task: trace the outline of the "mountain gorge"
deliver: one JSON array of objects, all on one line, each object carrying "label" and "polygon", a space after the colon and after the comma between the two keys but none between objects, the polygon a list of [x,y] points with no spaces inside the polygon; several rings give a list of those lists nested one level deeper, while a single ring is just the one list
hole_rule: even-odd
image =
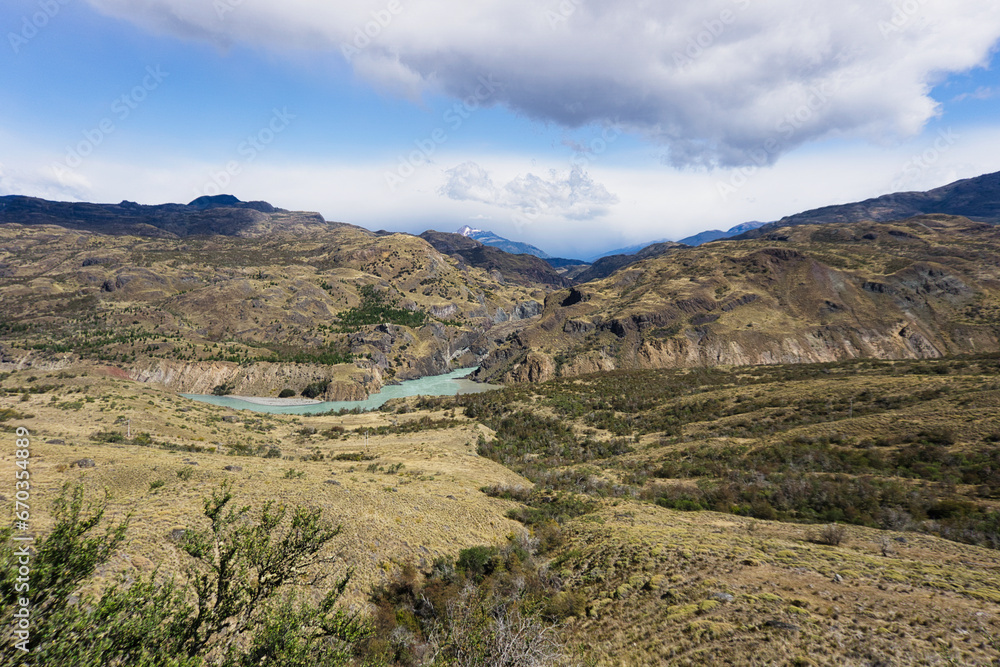
[{"label": "mountain gorge", "polygon": [[[324,397],[333,401],[362,398],[387,382],[446,372],[454,367],[473,365],[513,328],[539,312],[548,285],[516,271],[515,262],[480,268],[440,252],[420,238],[404,234],[377,235],[356,226],[325,222],[319,214],[286,212],[260,203],[244,206],[167,205],[160,207],[102,206],[52,205],[7,198],[0,229],[0,292],[5,316],[0,328],[2,360],[9,367],[56,367],[81,357],[103,362],[135,379],[157,382],[179,391],[207,393],[218,387],[244,394],[270,395],[320,382]],[[567,284],[540,260],[539,279]]]},{"label": "mountain gorge", "polygon": [[[505,382],[535,381],[602,370],[816,362],[861,357],[892,358],[934,357],[996,349],[998,291],[997,226],[941,213],[897,221],[835,222],[876,212],[871,202],[809,212],[698,247],[668,242],[582,264],[508,252],[475,238],[488,232],[392,234],[324,220],[318,213],[296,212],[224,195],[198,199],[186,205],[76,204],[14,196],[0,197],[0,277],[5,316],[0,333],[4,363],[15,366],[58,364],[79,356],[110,363],[131,377],[202,394],[217,388],[266,395],[319,383],[328,399],[359,399],[389,382],[445,372],[454,367],[481,365],[477,379]],[[997,173],[922,193],[903,193],[878,199],[906,210],[932,206],[978,212],[987,221],[997,211]]]}]

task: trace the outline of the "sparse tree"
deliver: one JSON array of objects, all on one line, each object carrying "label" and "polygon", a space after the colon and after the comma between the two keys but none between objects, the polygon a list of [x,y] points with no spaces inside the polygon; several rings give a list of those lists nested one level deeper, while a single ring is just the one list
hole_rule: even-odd
[{"label": "sparse tree", "polygon": [[[321,584],[315,568],[329,561],[320,552],[341,530],[324,523],[318,511],[267,503],[255,512],[246,506],[233,510],[231,490],[226,484],[203,503],[210,526],[205,532],[187,531],[179,546],[190,558],[184,581],[152,576],[109,586],[97,597],[79,591],[123,543],[129,519],[101,529],[108,499],[85,507],[83,486],[65,487],[52,508],[56,526],[38,542],[31,556],[31,621],[30,654],[32,663],[52,667],[136,666],[141,667],[192,667],[215,664],[222,667],[342,665],[363,664],[354,658],[358,644],[373,632],[364,618],[346,611],[338,604],[351,578],[349,573],[336,580],[318,603],[299,599],[293,586]],[[0,664],[15,664],[26,655],[14,646],[12,620],[20,597],[26,595],[16,589],[18,564],[9,528],[0,532],[0,634]]]},{"label": "sparse tree", "polygon": [[816,541],[831,546],[838,546],[847,538],[847,530],[845,526],[839,524],[831,523],[822,528]]},{"label": "sparse tree", "polygon": [[877,537],[875,541],[881,552],[882,556],[887,557],[894,555],[895,551],[893,542],[886,534],[882,534]]},{"label": "sparse tree", "polygon": [[461,667],[549,667],[564,663],[566,657],[557,639],[554,627],[542,623],[537,616],[526,614],[514,600],[496,596],[487,591],[470,584],[465,587],[450,604],[431,640],[437,647],[434,664]]}]

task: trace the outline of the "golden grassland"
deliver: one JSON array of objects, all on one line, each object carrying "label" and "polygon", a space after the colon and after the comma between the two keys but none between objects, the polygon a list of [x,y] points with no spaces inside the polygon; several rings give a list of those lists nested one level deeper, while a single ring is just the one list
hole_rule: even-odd
[{"label": "golden grassland", "polygon": [[[6,396],[0,404],[34,417],[15,421],[30,430],[32,441],[32,498],[43,508],[66,482],[82,481],[95,499],[105,490],[110,494],[109,517],[131,514],[130,545],[120,559],[142,570],[174,571],[180,563],[170,538],[172,530],[200,525],[201,501],[224,481],[230,481],[239,501],[258,506],[268,500],[320,508],[331,521],[344,524],[339,546],[344,550],[344,564],[356,570],[354,594],[363,593],[395,565],[407,561],[430,563],[439,554],[455,554],[464,547],[500,541],[523,527],[503,516],[512,503],[487,497],[478,490],[485,483],[527,483],[501,465],[475,455],[477,435],[489,430],[463,418],[452,428],[376,437],[353,434],[333,439],[320,435],[300,435],[303,422],[320,431],[336,425],[352,430],[404,422],[427,415],[388,416],[379,413],[309,418],[240,412],[234,424],[221,419],[237,412],[196,402],[132,382],[90,375],[61,381],[65,387],[24,401]],[[200,451],[92,441],[92,434],[110,430],[125,435],[125,419],[131,419],[132,434],[150,433],[155,443]],[[236,443],[280,446],[282,458],[227,455]],[[10,433],[10,446],[0,453],[0,465],[12,470],[14,459],[13,437]],[[367,453],[373,460],[353,461],[330,460],[339,453]],[[92,459],[97,466],[83,469],[73,464],[81,459]],[[45,510],[35,513],[37,527],[45,526]],[[320,453],[325,460],[300,460]],[[402,464],[396,473],[384,470]]]},{"label": "golden grassland", "polygon": [[[345,528],[337,543],[344,566],[356,570],[349,603],[363,606],[367,591],[409,561],[423,565],[472,545],[500,543],[527,528],[505,516],[517,502],[490,497],[479,490],[488,485],[531,486],[530,481],[477,453],[476,442],[495,433],[444,401],[434,409],[415,409],[416,398],[397,403],[407,411],[308,417],[247,413],[194,402],[158,388],[112,377],[90,364],[58,373],[19,371],[3,378],[0,389],[55,385],[42,393],[0,393],[0,408],[20,414],[2,422],[9,444],[0,450],[0,469],[13,471],[13,426],[24,426],[32,432],[32,509],[36,530],[45,531],[48,504],[63,484],[82,480],[92,498],[108,490],[110,517],[131,516],[128,544],[99,575],[107,579],[122,571],[170,574],[181,571],[181,558],[170,536],[175,529],[202,526],[201,500],[228,479],[239,501],[255,505],[271,500],[318,508]],[[840,546],[821,545],[815,538],[820,526],[767,521],[713,512],[678,512],[627,496],[599,498],[596,511],[564,522],[562,545],[551,554],[550,568],[562,581],[565,590],[585,593],[586,611],[567,620],[560,634],[581,664],[627,667],[645,665],[992,665],[1000,658],[1000,552],[913,532],[892,532],[850,525]],[[821,397],[835,414],[845,399],[867,389],[880,395],[913,394],[949,386],[943,397],[866,414],[859,404],[852,419],[833,416],[815,423],[790,422],[780,436],[816,437],[836,432],[856,439],[948,424],[960,434],[954,448],[968,447],[997,429],[998,391],[982,385],[992,378],[925,375],[885,376],[848,372],[785,382],[705,388],[696,397],[753,404],[745,413],[721,419],[689,422],[671,442],[656,433],[640,433],[632,453],[575,466],[620,482],[635,464],[662,459],[693,445],[721,448],[738,442],[767,446],[774,434],[737,436],[733,422],[782,424],[783,415],[803,396]],[[94,441],[94,433],[124,432],[130,419],[132,434],[149,433],[153,446]],[[518,400],[552,417],[562,414],[531,388]],[[614,435],[579,418],[564,418],[576,430],[610,440]],[[281,458],[231,455],[235,449],[280,448]],[[430,418],[438,426],[405,432],[407,423]],[[359,461],[333,459],[348,452],[376,457]],[[398,432],[365,438],[363,431],[380,427]],[[92,469],[72,465],[84,457],[96,463]]]},{"label": "golden grassland", "polygon": [[[567,634],[609,665],[801,664],[805,665],[994,664],[999,651],[1000,557],[995,551],[955,544],[933,537],[849,527],[847,540],[836,548],[812,542],[813,527],[737,518],[713,513],[677,513],[652,506],[623,503],[577,521],[561,572],[592,599],[587,618],[570,622]],[[892,551],[884,557],[877,539],[884,535],[891,539]]]}]

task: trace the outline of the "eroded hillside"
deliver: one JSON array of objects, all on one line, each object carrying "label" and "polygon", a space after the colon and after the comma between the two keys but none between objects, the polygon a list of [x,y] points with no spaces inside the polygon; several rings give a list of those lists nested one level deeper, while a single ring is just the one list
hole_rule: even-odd
[{"label": "eroded hillside", "polygon": [[500,338],[540,311],[545,287],[506,280],[439,253],[422,239],[404,234],[377,235],[353,226],[337,225],[247,238],[221,235],[172,238],[97,233],[47,225],[0,225],[0,296],[5,314],[0,329],[2,363],[8,368],[58,368],[79,357],[109,364],[128,377],[159,383],[179,391],[207,392],[221,385],[239,393],[273,395],[284,388],[298,392],[311,383],[326,383],[323,395],[330,399],[360,398],[389,381],[445,372],[454,367],[474,365]]},{"label": "eroded hillside", "polygon": [[926,216],[898,222],[812,225],[776,229],[755,239],[719,241],[694,248],[682,248],[627,266],[606,278],[548,295],[541,319],[515,334],[486,360],[479,374],[484,379],[508,381],[538,381],[560,376],[615,369],[818,362],[855,358],[923,358],[996,350],[1000,331],[1000,227],[949,216]]}]

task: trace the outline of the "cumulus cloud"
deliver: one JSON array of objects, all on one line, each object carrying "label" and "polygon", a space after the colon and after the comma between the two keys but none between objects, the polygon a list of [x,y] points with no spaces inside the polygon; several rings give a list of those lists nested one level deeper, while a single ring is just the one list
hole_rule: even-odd
[{"label": "cumulus cloud", "polygon": [[664,147],[664,159],[678,166],[729,166],[774,162],[780,155],[805,142],[829,136],[862,136],[878,142],[914,135],[939,111],[929,91],[943,76],[983,65],[1000,36],[1000,4],[993,0],[843,0],[705,0],[695,3],[684,0],[553,0],[539,3],[535,0],[358,0],[350,3],[319,0],[143,0],[87,0],[97,9],[154,29],[224,44],[243,43],[279,50],[307,48],[342,52],[363,78],[406,95],[432,90],[464,98],[475,90],[481,76],[491,75],[506,84],[492,100],[526,116],[572,127],[593,123],[616,124]]},{"label": "cumulus cloud", "polygon": [[468,161],[446,171],[447,181],[437,192],[456,201],[470,201],[488,204],[530,215],[556,215],[575,220],[590,220],[607,214],[611,206],[618,203],[618,197],[608,191],[604,185],[597,183],[578,166],[564,173],[551,169],[547,178],[533,174],[520,175],[501,186],[496,185],[487,171],[475,162]]}]

